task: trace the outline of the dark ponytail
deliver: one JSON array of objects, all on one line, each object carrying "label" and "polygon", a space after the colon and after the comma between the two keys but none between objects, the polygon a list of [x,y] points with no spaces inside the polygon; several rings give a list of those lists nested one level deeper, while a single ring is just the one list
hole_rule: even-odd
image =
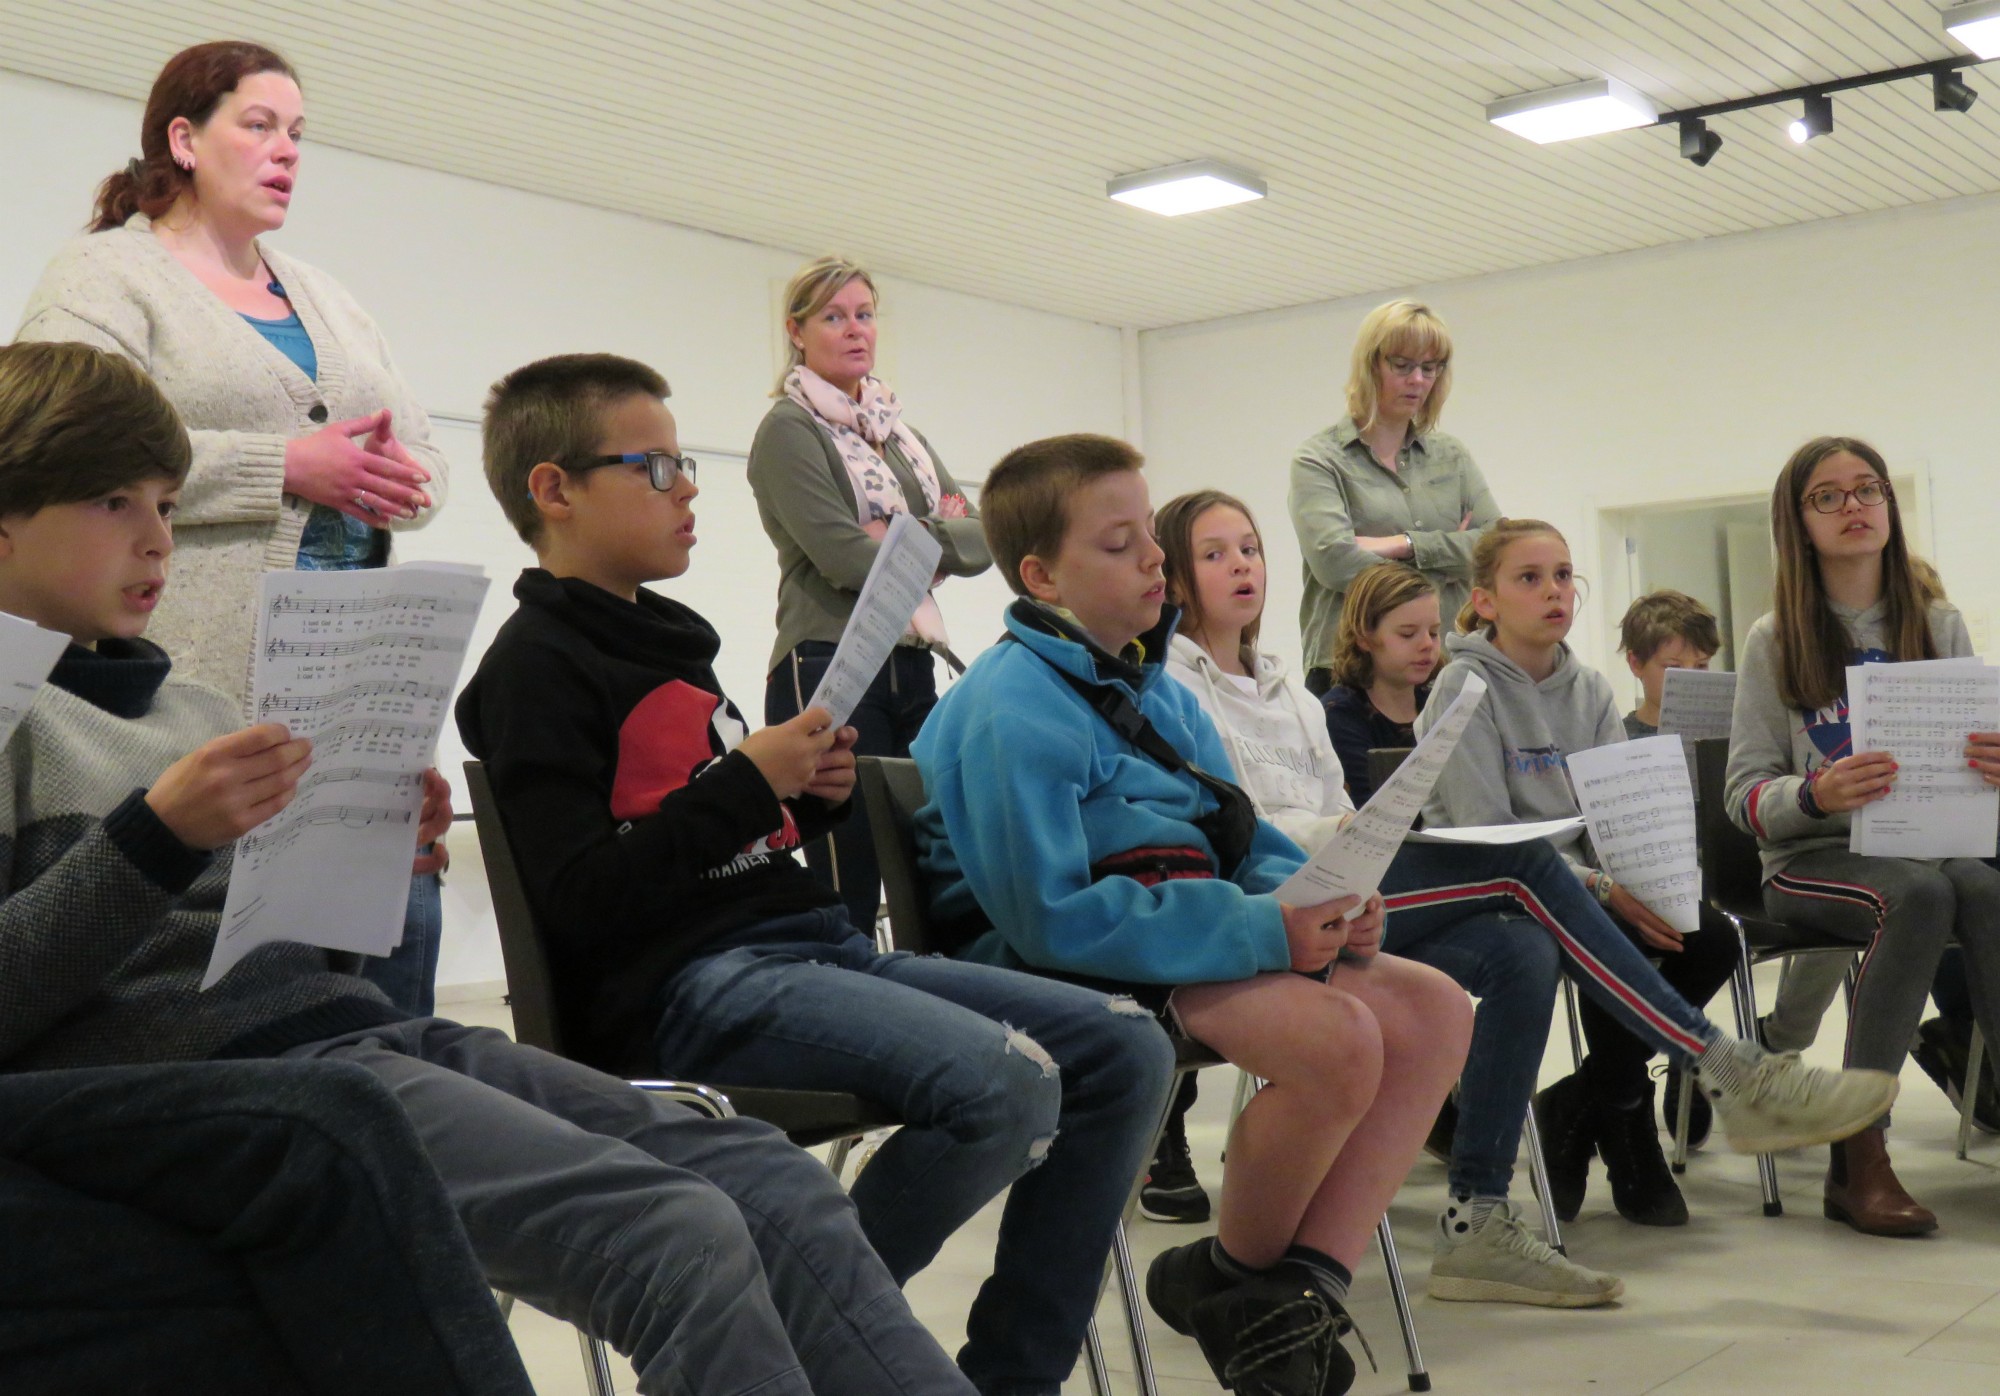
[{"label": "dark ponytail", "polygon": [[167,131],[175,119],[185,118],[197,127],[206,123],[220,103],[245,77],[262,72],[279,72],[297,82],[296,73],[279,53],[262,45],[243,41],[221,41],[192,46],[168,60],[153,84],[142,119],[140,156],[103,180],[98,189],[89,231],[100,232],[123,225],[136,212],[157,219],[193,188],[193,175],[173,163]]}]

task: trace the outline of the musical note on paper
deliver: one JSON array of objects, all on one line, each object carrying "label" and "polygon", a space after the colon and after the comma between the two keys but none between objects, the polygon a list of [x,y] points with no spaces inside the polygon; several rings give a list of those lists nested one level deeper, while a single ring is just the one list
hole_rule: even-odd
[{"label": "musical note on paper", "polygon": [[8,613],[0,612],[0,749],[5,747],[54,667],[71,642],[69,635],[45,629]]},{"label": "musical note on paper", "polygon": [[479,569],[443,564],[408,564],[390,568],[341,572],[274,572],[265,574],[260,602],[252,707],[261,721],[276,721],[313,742],[313,761],[288,807],[237,842],[220,932],[202,988],[210,987],[256,946],[282,939],[367,954],[387,955],[401,939],[422,789],[421,773],[431,762],[488,581]]},{"label": "musical note on paper", "polygon": [[844,725],[891,654],[929,590],[942,554],[941,545],[908,513],[894,514],[834,655],[807,706],[827,708],[836,727]]},{"label": "musical note on paper", "polygon": [[1659,730],[1663,734],[1678,734],[1684,737],[1691,750],[1694,741],[1730,736],[1737,675],[1732,672],[1673,668],[1665,671]]},{"label": "musical note on paper", "polygon": [[1365,805],[1292,876],[1275,890],[1280,901],[1292,906],[1313,906],[1348,894],[1365,898],[1373,894],[1460,739],[1488,685],[1476,674],[1469,676],[1459,694],[1392,775],[1379,786]]},{"label": "musical note on paper", "polygon": [[1664,734],[1650,738],[1609,744],[1570,755],[1566,759],[1573,788],[1601,867],[1659,918],[1683,933],[1700,930],[1700,875],[1693,790],[1680,735]]},{"label": "musical note on paper", "polygon": [[1850,823],[1850,851],[1866,855],[1912,857],[1993,857],[2000,842],[2000,793],[1968,765],[1963,751],[1970,733],[2000,731],[2000,671],[1972,658],[1852,666],[1846,670],[1852,749],[1855,753],[1885,751],[1895,757],[1899,771],[1890,795],[1856,809]]}]

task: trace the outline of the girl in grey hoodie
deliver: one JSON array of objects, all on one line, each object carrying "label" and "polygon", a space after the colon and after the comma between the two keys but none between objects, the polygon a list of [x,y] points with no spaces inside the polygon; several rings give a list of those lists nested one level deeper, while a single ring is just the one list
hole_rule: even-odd
[{"label": "girl in grey hoodie", "polygon": [[[1571,753],[1626,739],[1608,680],[1576,659],[1566,643],[1578,600],[1571,561],[1563,535],[1543,521],[1502,519],[1484,536],[1475,551],[1473,591],[1446,646],[1448,659],[1416,728],[1421,735],[1477,672],[1489,688],[1426,804],[1425,820],[1432,825],[1460,827],[1549,820],[1579,814],[1564,760]],[[1536,1101],[1554,1194],[1564,1216],[1581,1207],[1593,1151],[1603,1158],[1619,1214],[1643,1225],[1685,1225],[1688,1212],[1660,1149],[1647,1064],[1660,1044],[1591,996],[1580,1013],[1591,1052],[1575,1073],[1545,1090]],[[1599,869],[1581,828],[1555,841],[1572,871],[1636,951],[1659,960],[1659,976],[1683,1004],[1704,1005],[1730,977],[1739,957],[1734,931],[1722,921],[1685,938]]]},{"label": "girl in grey hoodie", "polygon": [[[1803,1089],[1797,1064],[1727,1040],[1654,972],[1548,844],[1535,843],[1483,848],[1405,844],[1385,876],[1382,889],[1396,953],[1440,968],[1480,998],[1451,1147],[1450,1188],[1429,1285],[1433,1297],[1575,1307],[1605,1303],[1622,1293],[1622,1281],[1577,1265],[1528,1233],[1506,1197],[1515,1153],[1546,1040],[1558,972],[1567,970],[1651,1042],[1701,1062],[1738,1144],[1768,1126],[1763,1111],[1806,1094],[1821,1097],[1813,1132],[1840,1125],[1894,1086],[1885,1081]],[[1245,505],[1221,492],[1203,491],[1168,502],[1154,516],[1171,598],[1184,609],[1183,632],[1172,640],[1168,671],[1189,687],[1217,725],[1239,781],[1263,816],[1310,851],[1327,841],[1352,811],[1319,704],[1255,643],[1264,597],[1265,569],[1260,537]],[[1795,1122],[1804,1117],[1789,1103],[1777,1111]],[[1829,1098],[1844,1094],[1849,1098],[1829,1113]]]}]

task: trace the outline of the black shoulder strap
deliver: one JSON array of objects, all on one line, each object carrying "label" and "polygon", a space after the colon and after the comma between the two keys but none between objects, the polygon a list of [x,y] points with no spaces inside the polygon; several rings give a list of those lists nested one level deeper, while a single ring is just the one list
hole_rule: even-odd
[{"label": "black shoulder strap", "polygon": [[[1162,736],[1124,690],[1111,684],[1093,685],[1056,666],[1050,665],[1115,731],[1141,753],[1171,772],[1185,771],[1218,801],[1218,810],[1198,822],[1214,847],[1223,876],[1229,876],[1248,853],[1256,819],[1254,807],[1245,792],[1233,783],[1214,776],[1186,758]],[[1004,633],[1003,640],[1020,643],[1011,630]]]}]

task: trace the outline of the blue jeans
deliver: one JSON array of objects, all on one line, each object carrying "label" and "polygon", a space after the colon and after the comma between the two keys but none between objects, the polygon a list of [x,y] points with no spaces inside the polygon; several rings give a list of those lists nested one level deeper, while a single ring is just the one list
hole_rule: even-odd
[{"label": "blue jeans", "polygon": [[[929,650],[899,645],[870,685],[848,723],[857,729],[856,755],[903,758],[937,700],[934,658]],[[816,877],[841,899],[854,926],[872,933],[880,901],[880,876],[862,792],[856,787],[846,820],[805,848],[807,864]],[[817,687],[837,647],[830,642],[802,641],[766,679],[765,722],[774,725],[796,716]]]},{"label": "blue jeans", "polygon": [[1480,999],[1461,1085],[1450,1180],[1454,1193],[1506,1196],[1528,1104],[1533,1095],[1549,1029],[1558,969],[1571,975],[1591,999],[1642,1040],[1684,1063],[1721,1035],[1702,1013],[1673,990],[1545,840],[1506,846],[1403,844],[1381,885],[1388,911],[1382,949],[1439,968]]},{"label": "blue jeans", "polygon": [[946,1238],[1011,1183],[1001,1222],[994,1270],[973,1303],[958,1365],[982,1392],[1055,1392],[1072,1368],[1096,1301],[1112,1236],[1161,1118],[1172,1073],[1172,1045],[1152,1017],[1130,1001],[1032,975],[940,958],[878,953],[836,907],[772,921],[757,944],[727,949],[686,966],[663,988],[655,1042],[662,1072],[717,1083],[843,1091],[881,1103],[905,1121],[856,1179],[851,1193],[864,1232],[899,1284],[931,1262]]},{"label": "blue jeans", "polygon": [[434,1013],[435,981],[441,946],[441,883],[436,873],[412,878],[402,942],[388,957],[361,956],[361,976],[381,989],[394,1005],[413,1017],[429,1017]]}]

